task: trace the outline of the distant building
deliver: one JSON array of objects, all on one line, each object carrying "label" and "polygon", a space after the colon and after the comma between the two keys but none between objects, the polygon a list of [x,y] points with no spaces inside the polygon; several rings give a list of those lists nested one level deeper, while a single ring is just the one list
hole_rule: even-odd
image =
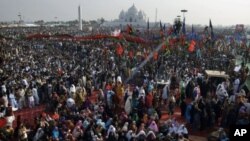
[{"label": "distant building", "polygon": [[133,26],[147,26],[147,22],[146,15],[142,10],[138,11],[134,4],[126,11],[122,10],[119,15],[119,19],[117,19],[113,21],[108,21],[103,23],[103,26],[125,26],[129,24],[131,24]]}]

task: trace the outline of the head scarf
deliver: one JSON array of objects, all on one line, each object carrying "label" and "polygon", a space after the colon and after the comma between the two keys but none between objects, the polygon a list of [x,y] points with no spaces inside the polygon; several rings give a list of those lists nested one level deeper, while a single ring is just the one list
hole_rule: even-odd
[{"label": "head scarf", "polygon": [[159,131],[158,126],[155,122],[156,121],[152,121],[148,128],[153,131],[156,132],[158,132]]}]

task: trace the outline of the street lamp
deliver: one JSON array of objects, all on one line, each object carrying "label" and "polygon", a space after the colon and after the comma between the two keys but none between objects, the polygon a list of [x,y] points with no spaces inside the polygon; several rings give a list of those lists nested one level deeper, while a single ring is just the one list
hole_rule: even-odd
[{"label": "street lamp", "polygon": [[181,11],[183,14],[183,18],[185,18],[185,13],[189,11],[185,9],[181,10]]}]

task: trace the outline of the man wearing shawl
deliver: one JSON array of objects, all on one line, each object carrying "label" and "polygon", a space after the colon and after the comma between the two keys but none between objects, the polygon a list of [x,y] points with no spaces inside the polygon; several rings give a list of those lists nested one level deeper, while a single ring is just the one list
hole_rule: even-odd
[{"label": "man wearing shawl", "polygon": [[117,81],[115,89],[115,103],[114,103],[116,106],[116,110],[121,110],[123,107],[124,90],[121,78],[119,75],[117,78]]}]

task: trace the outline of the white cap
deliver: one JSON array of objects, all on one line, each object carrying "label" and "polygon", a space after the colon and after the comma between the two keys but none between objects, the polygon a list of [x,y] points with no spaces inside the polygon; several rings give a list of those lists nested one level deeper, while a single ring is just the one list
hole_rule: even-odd
[{"label": "white cap", "polygon": [[123,83],[122,82],[121,76],[118,76],[117,78],[117,82]]}]

